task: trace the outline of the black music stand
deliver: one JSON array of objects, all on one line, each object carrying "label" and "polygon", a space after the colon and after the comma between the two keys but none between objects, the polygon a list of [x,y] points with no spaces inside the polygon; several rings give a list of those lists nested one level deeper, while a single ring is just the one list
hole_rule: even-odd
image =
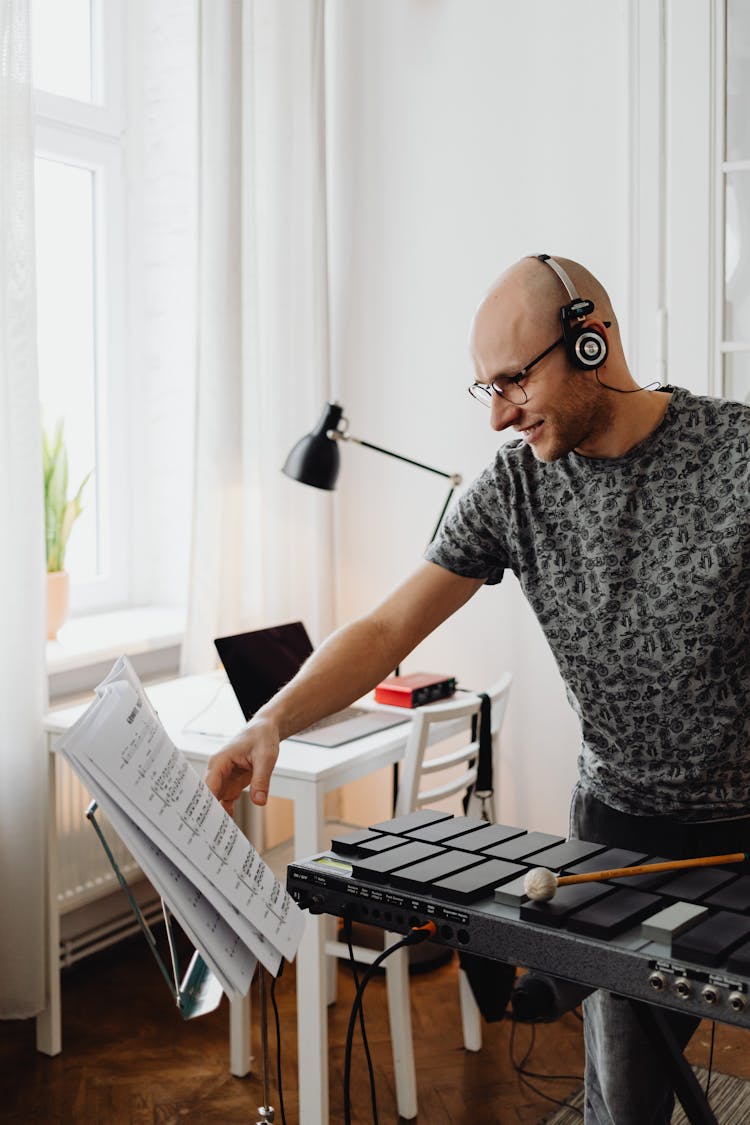
[{"label": "black music stand", "polygon": [[185,1020],[195,1018],[216,1009],[223,994],[220,984],[200,954],[195,950],[184,976],[180,977],[171,913],[163,898],[161,900],[170,958],[170,973],[159,951],[153,934],[120,868],[96,818],[98,805],[95,800],[90,803],[85,814],[97,835],[120,886],[126,896],[140,928],[154,957],[181,1016]]},{"label": "black music stand", "polygon": [[[95,800],[90,803],[85,814],[97,835],[120,886],[126,896],[140,928],[154,957],[182,1018],[187,1020],[209,1013],[217,1008],[223,994],[223,989],[199,952],[195,950],[184,976],[180,979],[171,913],[164,899],[161,900],[170,957],[171,976],[159,951],[153,934],[120,868],[96,818],[98,805]],[[259,961],[257,967],[260,995],[263,1089],[264,1105],[257,1108],[258,1118],[256,1125],[271,1125],[274,1121],[274,1109],[269,1103],[269,1069],[267,1023],[266,971]]]}]

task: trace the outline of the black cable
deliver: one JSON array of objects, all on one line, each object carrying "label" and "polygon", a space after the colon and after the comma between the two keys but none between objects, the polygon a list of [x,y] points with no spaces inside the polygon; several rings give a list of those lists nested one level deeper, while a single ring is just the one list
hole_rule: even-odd
[{"label": "black cable", "polygon": [[510,1057],[513,1067],[518,1071],[524,1066],[532,1051],[535,1042],[536,1034],[536,1025],[530,1025],[531,1033],[530,1043],[527,1050],[520,1063],[515,1062],[513,1050],[517,1025],[517,1021],[513,1020],[511,1026],[511,1031],[509,1041]]},{"label": "black cable", "polygon": [[595,368],[595,374],[597,383],[602,387],[618,393],[627,394],[631,394],[649,390],[653,388],[661,387],[662,385],[658,380],[650,383],[643,387],[638,387],[630,389],[620,388],[602,381],[599,376],[599,368]]},{"label": "black cable", "polygon": [[716,1030],[716,1023],[715,1020],[712,1024],[710,1046],[705,1092],[706,1103],[708,1103],[712,1072]]},{"label": "black cable", "polygon": [[[374,1071],[365,1026],[363,1005],[360,1003],[359,1014],[359,1020],[369,1076],[373,1122],[377,1125],[378,1121],[375,1080]],[[343,917],[343,933],[348,949],[353,980],[356,992],[359,988],[359,975],[357,970],[352,941],[351,918]]]},{"label": "black cable", "polygon": [[344,1078],[344,1113],[345,1125],[351,1125],[350,1087],[351,1067],[351,1059],[354,1027],[357,1019],[357,1014],[362,1001],[364,990],[375,972],[386,958],[402,948],[419,943],[429,938],[434,931],[434,925],[431,929],[417,930],[412,930],[405,938],[391,946],[378,956],[368,967],[363,976],[353,1003],[347,1031],[345,1053]]},{"label": "black cable", "polygon": [[279,1012],[275,993],[276,983],[282,974],[284,963],[282,959],[278,975],[272,978],[270,992],[275,1021],[276,1037],[277,1071],[277,1087],[280,1113],[282,1125],[286,1125],[286,1120],[283,1096],[282,1079],[281,1048],[281,1036]]},{"label": "black cable", "polygon": [[529,1045],[521,1061],[517,1063],[514,1056],[514,1044],[517,1021],[513,1020],[511,1027],[511,1032],[509,1040],[509,1054],[511,1063],[517,1074],[520,1082],[538,1096],[560,1107],[567,1108],[583,1117],[583,1113],[569,1102],[555,1098],[547,1094],[529,1081],[529,1076],[544,1080],[566,1080],[582,1082],[582,1077],[578,1075],[552,1075],[533,1072],[525,1069],[525,1065],[533,1050],[536,1036],[536,1026],[531,1024],[531,1037]]}]

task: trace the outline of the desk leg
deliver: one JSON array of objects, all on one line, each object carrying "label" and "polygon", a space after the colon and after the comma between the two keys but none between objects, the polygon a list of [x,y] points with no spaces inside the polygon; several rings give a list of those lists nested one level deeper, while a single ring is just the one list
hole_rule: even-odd
[{"label": "desk leg", "polygon": [[[327,998],[325,941],[327,918],[308,914],[296,959],[299,1093],[300,1125],[326,1125],[329,1120]],[[294,800],[295,850],[297,856],[309,856],[321,850],[324,827],[324,794],[321,786],[311,784]]]},{"label": "desk leg", "polygon": [[56,1055],[62,1051],[61,1028],[60,954],[60,926],[58,896],[57,850],[56,755],[48,748],[47,811],[46,844],[46,910],[45,933],[46,993],[46,1007],[36,1018],[36,1050],[49,1055]]}]

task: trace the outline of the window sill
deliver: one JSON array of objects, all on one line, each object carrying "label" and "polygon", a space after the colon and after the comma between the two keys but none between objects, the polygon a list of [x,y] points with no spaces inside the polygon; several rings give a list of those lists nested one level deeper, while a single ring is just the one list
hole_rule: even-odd
[{"label": "window sill", "polygon": [[93,690],[119,656],[125,654],[132,660],[139,676],[152,678],[176,673],[179,667],[180,652],[185,626],[185,607],[163,606],[146,606],[71,619],[60,629],[57,640],[47,642],[47,664],[50,698],[56,700],[84,691]]}]

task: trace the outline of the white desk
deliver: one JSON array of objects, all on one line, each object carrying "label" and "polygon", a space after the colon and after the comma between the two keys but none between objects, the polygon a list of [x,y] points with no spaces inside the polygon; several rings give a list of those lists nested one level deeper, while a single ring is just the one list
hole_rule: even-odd
[{"label": "white desk", "polygon": [[[270,794],[291,799],[294,811],[294,855],[305,859],[328,845],[324,835],[324,794],[401,759],[404,753],[409,729],[408,722],[330,750],[292,742],[283,742],[271,782]],[[328,1125],[326,941],[325,918],[308,916],[296,962],[300,1119],[301,1125]],[[227,739],[226,734],[214,737],[199,731],[238,730],[245,722],[221,673],[184,677],[147,687],[147,693],[172,741],[199,769]],[[68,730],[85,709],[85,705],[50,712],[45,722],[50,760],[50,800],[48,822],[48,908],[46,956],[48,971],[47,1008],[37,1018],[37,1048],[46,1054],[57,1054],[62,1050],[59,968],[59,912],[57,904],[55,766],[54,745],[58,736]],[[231,1072],[242,1076],[250,1070],[250,1034],[249,1001],[230,1005]]]}]

